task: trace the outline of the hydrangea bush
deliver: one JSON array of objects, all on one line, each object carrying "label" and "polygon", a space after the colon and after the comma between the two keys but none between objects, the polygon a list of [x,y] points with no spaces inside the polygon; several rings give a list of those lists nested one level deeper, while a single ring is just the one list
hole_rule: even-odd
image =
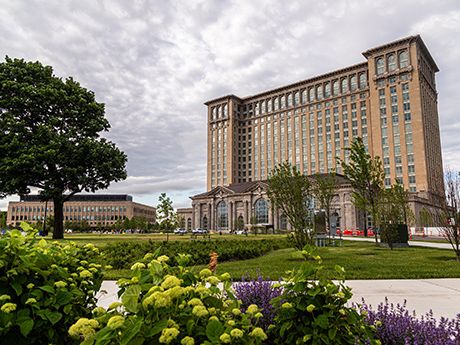
[{"label": "hydrangea bush", "polygon": [[[268,334],[273,344],[376,344],[380,344],[379,340],[374,340],[374,334],[375,326],[366,324],[364,315],[355,308],[346,306],[352,295],[351,290],[341,282],[335,285],[322,271],[321,258],[303,249],[302,253],[306,260],[299,270],[292,272],[289,279],[283,282],[283,293],[273,300],[275,311],[274,323],[268,329]],[[342,267],[336,266],[336,272],[342,275],[344,271]]]},{"label": "hydrangea bush", "polygon": [[154,254],[147,254],[142,262],[135,263],[131,268],[132,278],[119,280],[121,302],[114,302],[107,310],[96,308],[92,319],[85,318],[79,320],[68,329],[70,335],[86,344],[177,344],[181,345],[230,343],[249,344],[260,344],[268,338],[259,324],[262,314],[256,305],[250,305],[242,312],[240,303],[235,297],[231,288],[230,276],[226,274],[216,276],[208,269],[204,269],[198,274],[193,273],[187,267],[190,259],[189,255],[176,255],[177,266],[168,265],[170,258],[164,255],[158,257],[158,252]]},{"label": "hydrangea bush", "polygon": [[376,336],[383,344],[394,345],[418,345],[422,344],[427,345],[460,345],[460,314],[454,319],[441,318],[438,323],[434,317],[432,311],[418,319],[407,310],[405,303],[402,305],[389,304],[387,298],[385,303],[379,304],[376,310],[367,305],[363,304],[361,308],[363,312],[367,315],[366,319],[369,324],[376,326]]},{"label": "hydrangea bush", "polygon": [[0,237],[0,344],[61,344],[68,343],[71,339],[65,330],[81,317],[90,317],[92,311],[96,305],[95,293],[99,290],[102,282],[102,274],[101,265],[96,263],[101,260],[99,250],[91,244],[81,247],[72,243],[52,242],[37,239],[37,232],[24,222],[21,226],[28,233],[25,235],[16,229]]}]

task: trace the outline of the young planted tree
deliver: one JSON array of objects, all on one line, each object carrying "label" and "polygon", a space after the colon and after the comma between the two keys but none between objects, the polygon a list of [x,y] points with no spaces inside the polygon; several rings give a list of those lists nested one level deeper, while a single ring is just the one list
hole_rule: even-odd
[{"label": "young planted tree", "polygon": [[329,174],[315,174],[313,177],[312,192],[319,205],[319,207],[325,211],[327,232],[330,234],[331,205],[334,198],[336,194],[338,186],[336,176],[334,172]]},{"label": "young planted tree", "polygon": [[165,193],[161,193],[159,197],[159,203],[157,206],[157,217],[159,222],[162,229],[166,230],[170,230],[174,228],[177,224],[177,218],[176,214],[172,205],[173,203],[171,199]]},{"label": "young planted tree", "polygon": [[[378,221],[378,204],[380,196],[383,190],[384,173],[381,160],[378,156],[372,158],[367,151],[362,139],[358,137],[352,143],[350,148],[345,149],[349,151],[349,162],[343,161],[341,163],[344,175],[348,178],[353,189],[353,202],[356,207],[364,212],[364,234],[367,238],[367,214],[371,215],[375,226]],[[375,241],[378,242],[377,233],[375,231]]]},{"label": "young planted tree", "polygon": [[39,188],[42,201],[49,200],[54,202],[54,224],[53,239],[63,239],[63,203],[73,195],[82,191],[91,192],[108,187],[112,181],[118,181],[126,178],[125,165],[127,158],[112,142],[100,137],[100,132],[109,130],[110,126],[104,115],[104,104],[96,102],[94,93],[84,88],[71,78],[63,80],[54,75],[52,67],[43,65],[39,62],[27,62],[21,59],[11,59],[7,57],[0,65],[0,197],[12,194],[29,194],[31,187]]},{"label": "young planted tree", "polygon": [[446,193],[446,200],[438,217],[438,225],[443,236],[451,245],[456,256],[456,260],[460,262],[460,177],[459,172],[455,172],[449,169],[448,169],[445,175]]},{"label": "young planted tree", "polygon": [[402,242],[407,240],[406,236],[402,239],[399,230],[401,227],[407,231],[407,225],[415,218],[413,213],[408,204],[408,193],[401,184],[397,183],[381,192],[378,207],[378,221],[381,232],[381,241],[387,243],[391,250],[393,248],[393,244]]},{"label": "young planted tree", "polygon": [[267,181],[268,185],[267,192],[268,197],[272,205],[280,210],[286,216],[294,231],[294,244],[297,249],[301,249],[307,244],[312,244],[312,216],[308,201],[312,196],[312,188],[308,177],[302,174],[293,166],[288,161],[277,166],[272,172]]}]

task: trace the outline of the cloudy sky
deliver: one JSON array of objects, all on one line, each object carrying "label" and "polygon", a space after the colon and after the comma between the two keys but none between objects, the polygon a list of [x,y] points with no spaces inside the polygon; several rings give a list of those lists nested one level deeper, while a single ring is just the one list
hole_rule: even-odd
[{"label": "cloudy sky", "polygon": [[[205,1],[47,0],[0,0],[0,54],[2,62],[5,55],[32,60],[53,66],[56,75],[62,77],[72,76],[85,87],[94,91],[99,102],[105,103],[107,116],[112,127],[107,136],[128,154],[128,180],[111,186],[108,192],[132,194],[137,201],[156,205],[160,191],[170,195],[176,207],[187,207],[190,203],[189,196],[206,190],[206,114],[205,101],[229,93],[246,96],[363,61],[362,51],[411,34],[420,34],[441,70],[437,75],[437,83],[444,164],[459,170],[460,126],[460,67],[460,0],[341,1],[337,0],[273,1]],[[18,199],[14,196],[0,201],[0,209],[5,209],[8,201]]]}]

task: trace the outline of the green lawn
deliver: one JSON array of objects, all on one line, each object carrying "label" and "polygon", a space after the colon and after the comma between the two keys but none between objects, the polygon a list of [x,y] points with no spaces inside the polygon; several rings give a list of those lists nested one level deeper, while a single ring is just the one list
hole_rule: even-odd
[{"label": "green lawn", "polygon": [[[452,251],[448,250],[417,247],[401,248],[392,250],[385,248],[376,247],[373,243],[345,241],[343,247],[333,247],[317,248],[317,252],[322,258],[325,269],[333,274],[335,265],[340,265],[344,267],[346,272],[346,279],[406,279],[439,278],[460,278],[460,263],[456,262]],[[219,263],[217,273],[229,272],[237,281],[242,276],[248,274],[252,277],[256,277],[260,274],[265,278],[276,280],[283,276],[286,271],[298,267],[304,262],[301,255],[293,249],[282,249],[254,259]],[[106,279],[117,279],[121,277],[129,277],[129,270],[113,270],[107,273]],[[196,267],[197,271],[203,267]]]},{"label": "green lawn", "polygon": [[[150,240],[159,241],[164,241],[168,240],[173,241],[191,241],[191,234],[183,235],[177,235],[172,233],[168,234],[105,234],[83,233],[75,233],[73,234],[64,234],[64,241],[73,241],[80,244],[92,243],[98,247],[102,247],[109,243],[112,243],[122,241],[146,241]],[[243,235],[233,235],[229,234],[223,235],[215,234],[211,234],[210,239],[227,239],[250,240],[258,240],[266,238],[268,239],[279,238],[285,238],[286,235],[271,234],[265,235],[260,234],[256,235],[251,234],[247,236]],[[209,237],[204,237],[200,234],[197,239],[206,239]],[[51,235],[45,238],[51,240]]]}]

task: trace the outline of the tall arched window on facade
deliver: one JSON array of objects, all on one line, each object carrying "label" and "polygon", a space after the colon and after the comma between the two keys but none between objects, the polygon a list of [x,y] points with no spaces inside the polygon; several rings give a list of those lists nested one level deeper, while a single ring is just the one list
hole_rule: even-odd
[{"label": "tall arched window on facade", "polygon": [[336,79],[333,83],[333,95],[336,96],[339,94],[339,81],[337,80]]},{"label": "tall arched window on facade", "polygon": [[207,231],[208,225],[208,220],[206,216],[204,216],[202,220],[202,225],[203,229],[206,229]]},{"label": "tall arched window on facade", "polygon": [[316,87],[316,91],[317,97],[320,101],[323,97],[323,94],[322,85],[320,85]]},{"label": "tall arched window on facade", "polygon": [[287,230],[287,217],[283,214],[281,214],[279,220],[279,224],[280,230]]},{"label": "tall arched window on facade", "polygon": [[187,221],[187,230],[190,230],[192,227],[192,222],[191,218],[188,218]]},{"label": "tall arched window on facade", "polygon": [[326,82],[328,83],[325,83],[325,91],[324,89],[325,97],[327,98],[331,96],[331,87],[330,82]]},{"label": "tall arched window on facade", "polygon": [[256,201],[255,206],[255,213],[256,223],[261,224],[268,224],[268,204],[266,200],[261,198]]},{"label": "tall arched window on facade", "polygon": [[399,66],[400,68],[404,68],[408,66],[409,66],[409,61],[408,52],[406,51],[404,51],[399,54]]},{"label": "tall arched window on facade", "polygon": [[377,75],[380,75],[384,73],[385,69],[385,63],[383,58],[378,58],[376,61],[376,71]]},{"label": "tall arched window on facade", "polygon": [[366,74],[365,73],[361,73],[359,76],[359,88],[362,89],[366,88],[367,84]]},{"label": "tall arched window on facade", "polygon": [[315,100],[315,90],[313,87],[309,89],[309,101],[312,102]]},{"label": "tall arched window on facade", "polygon": [[396,70],[397,67],[396,58],[395,54],[391,54],[387,57],[388,69],[390,72]]},{"label": "tall arched window on facade", "polygon": [[341,83],[342,89],[342,93],[344,93],[348,92],[348,82],[347,78],[343,78],[345,79],[342,79]]},{"label": "tall arched window on facade", "polygon": [[357,83],[357,79],[356,75],[352,75],[350,79],[350,83],[351,91],[353,91],[357,90],[358,86]]},{"label": "tall arched window on facade", "polygon": [[218,203],[217,208],[217,225],[218,229],[227,229],[228,227],[228,207],[225,201],[222,201]]}]

